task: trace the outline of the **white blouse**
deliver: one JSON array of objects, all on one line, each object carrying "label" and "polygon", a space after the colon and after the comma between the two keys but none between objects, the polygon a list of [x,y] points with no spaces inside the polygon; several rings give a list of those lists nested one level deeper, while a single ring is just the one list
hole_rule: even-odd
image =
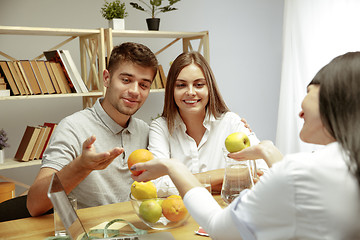
[{"label": "white blouse", "polygon": [[[245,126],[238,115],[232,112],[227,112],[217,119],[213,116],[207,115],[204,120],[203,124],[206,130],[198,146],[193,138],[186,133],[186,126],[178,114],[175,123],[173,132],[170,136],[166,120],[161,117],[153,121],[150,126],[149,139],[149,145],[148,149],[153,153],[155,158],[173,158],[183,162],[193,174],[223,168],[225,167],[225,161],[223,149],[225,149],[225,140],[228,135],[235,132],[243,132],[248,135],[251,146],[260,143],[254,132],[250,132]],[[168,177],[166,176],[154,181],[158,188],[165,188],[172,185]],[[262,160],[257,160],[257,164],[263,168],[267,168],[266,163]]]},{"label": "white blouse", "polygon": [[331,143],[324,148],[313,153],[301,153],[286,156],[281,162],[275,164],[266,175],[260,178],[259,182],[250,190],[246,190],[225,209],[221,209],[209,193],[204,188],[194,188],[187,192],[184,198],[185,205],[192,216],[210,235],[214,239],[266,239],[356,239],[347,235],[359,226],[360,219],[359,210],[359,187],[354,176],[350,174],[342,152],[338,143]]}]

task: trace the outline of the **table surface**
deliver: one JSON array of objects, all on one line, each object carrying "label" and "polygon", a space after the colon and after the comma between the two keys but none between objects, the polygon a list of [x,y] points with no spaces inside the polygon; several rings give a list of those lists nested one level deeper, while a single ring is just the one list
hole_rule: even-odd
[{"label": "table surface", "polygon": [[[156,230],[151,229],[142,222],[135,213],[130,202],[117,203],[95,207],[80,209],[77,212],[79,217],[83,223],[85,228],[87,231],[91,228],[99,224],[120,218],[128,221],[135,225],[138,228],[147,230],[150,232],[155,232]],[[0,223],[0,239],[44,239],[48,237],[53,236],[54,232],[53,218],[53,214],[37,217],[33,217],[9,221]],[[195,232],[199,226],[191,216],[190,217],[185,224],[177,228],[165,230],[171,232],[175,239],[204,239],[204,237],[195,234]],[[214,195],[214,197],[223,207],[225,206],[223,201],[219,195]]]}]

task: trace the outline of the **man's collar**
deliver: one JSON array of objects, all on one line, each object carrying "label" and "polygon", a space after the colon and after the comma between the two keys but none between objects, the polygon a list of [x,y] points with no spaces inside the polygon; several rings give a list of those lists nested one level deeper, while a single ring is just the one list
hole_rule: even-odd
[{"label": "man's collar", "polygon": [[124,128],[114,121],[105,111],[101,105],[101,103],[103,100],[103,98],[99,98],[94,105],[94,107],[95,111],[101,120],[108,128],[110,130],[115,134],[117,134],[126,129],[131,133],[135,128],[133,118],[131,115],[128,121],[128,126],[125,128]]}]

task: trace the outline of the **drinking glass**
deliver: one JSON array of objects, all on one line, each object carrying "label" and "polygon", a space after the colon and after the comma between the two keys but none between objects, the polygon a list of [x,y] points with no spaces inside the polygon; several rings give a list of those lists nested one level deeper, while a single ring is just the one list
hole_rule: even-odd
[{"label": "drinking glass", "polygon": [[[58,213],[58,208],[57,210],[54,206],[54,226],[55,236],[60,237],[67,236],[67,232],[62,222]],[[77,210],[77,199],[75,198],[70,198],[69,196],[69,200],[75,211]]]},{"label": "drinking glass", "polygon": [[203,173],[198,176],[198,177],[199,182],[201,183],[203,187],[207,189],[210,193],[212,193],[211,182],[211,176],[212,175]]},{"label": "drinking glass", "polygon": [[236,197],[240,195],[240,192],[246,189],[250,189],[254,184],[253,179],[256,169],[255,161],[249,161],[251,160],[243,161],[237,161],[228,157],[225,151],[225,160],[226,162],[225,171],[222,188],[221,192],[221,196],[224,201],[229,205]]}]

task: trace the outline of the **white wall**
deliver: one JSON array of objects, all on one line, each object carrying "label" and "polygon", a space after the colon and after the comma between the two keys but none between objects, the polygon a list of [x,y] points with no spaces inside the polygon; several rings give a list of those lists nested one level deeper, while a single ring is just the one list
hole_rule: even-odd
[{"label": "white wall", "polygon": [[[210,34],[210,62],[223,95],[231,110],[246,118],[260,139],[269,139],[275,141],[279,94],[281,62],[283,8],[284,0],[225,0],[221,1],[209,0],[183,0],[177,4],[178,11],[158,15],[161,19],[160,30],[171,31],[199,31],[208,30]],[[100,15],[100,9],[104,2],[100,0],[64,0],[60,1],[52,0],[0,0],[0,25],[11,26],[51,27],[70,28],[107,28],[107,21]],[[20,141],[26,125],[35,124],[41,124],[45,121],[59,122],[63,117],[81,109],[81,98],[58,98],[60,99],[8,101],[0,101],[0,128],[4,128],[9,134],[11,147],[6,150],[6,157],[13,157]],[[29,59],[38,56],[42,51],[52,47],[64,38],[50,37],[0,36],[0,50],[18,59]],[[156,93],[151,95],[137,116],[148,122],[162,111],[163,94]],[[133,9],[126,0],[129,15],[126,19],[126,29],[146,30],[145,20],[148,16],[144,13]],[[31,184],[39,167],[13,169],[0,171],[0,175],[17,178]],[[166,51],[159,56],[160,63],[168,70],[168,63],[180,53],[181,46],[179,42],[172,48]],[[136,39],[123,39],[117,38],[114,43],[131,40],[147,44],[154,52],[172,40]],[[67,45],[77,64],[79,63],[78,48],[78,40]]]}]

